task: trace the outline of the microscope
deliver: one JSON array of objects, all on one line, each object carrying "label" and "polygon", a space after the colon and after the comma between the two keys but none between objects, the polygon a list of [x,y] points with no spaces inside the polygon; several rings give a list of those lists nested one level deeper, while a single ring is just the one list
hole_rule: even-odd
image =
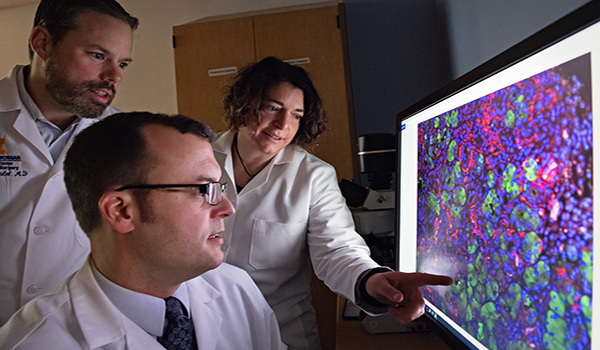
[{"label": "microscope", "polygon": [[[364,238],[371,251],[371,257],[380,265],[396,269],[396,237],[395,226],[396,216],[395,201],[396,143],[396,135],[384,133],[374,133],[360,136],[358,140],[358,150],[361,178],[361,183],[367,182],[365,187],[344,179],[340,183],[340,188],[352,213],[356,231]],[[365,330],[370,334],[385,333],[424,331],[430,329],[428,325],[420,319],[400,325],[396,323],[394,316],[390,313],[379,316],[368,316],[352,303],[347,301],[344,311],[344,318],[357,318]]]},{"label": "microscope", "polygon": [[395,192],[393,188],[395,182],[396,150],[396,142],[395,135],[384,133],[373,133],[358,137],[358,152],[361,177],[361,181],[365,186],[343,179],[340,183],[340,188],[352,213],[356,230],[365,240],[371,251],[371,256],[378,264],[396,269],[395,258]]}]

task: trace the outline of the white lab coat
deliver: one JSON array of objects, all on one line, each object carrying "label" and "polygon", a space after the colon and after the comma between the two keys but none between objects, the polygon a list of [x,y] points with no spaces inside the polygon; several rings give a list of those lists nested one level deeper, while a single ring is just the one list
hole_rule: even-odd
[{"label": "white lab coat", "polygon": [[[22,73],[23,66],[16,66],[6,78],[0,81],[0,326],[6,322],[10,316],[31,299],[49,291],[75,271],[81,267],[90,250],[88,238],[81,230],[77,222],[65,189],[63,178],[63,163],[66,151],[72,142],[72,137],[55,163],[33,119],[21,102],[17,87],[17,76]],[[83,118],[75,129],[74,135],[96,121]],[[107,115],[115,113],[115,109],[109,107],[100,119]]]},{"label": "white lab coat", "polygon": [[[93,276],[89,260],[81,269],[50,293],[35,299],[24,306],[0,330],[0,348],[5,350],[64,349],[124,349],[165,350],[155,337],[147,333],[119,311],[102,291]],[[190,298],[190,307],[199,349],[206,350],[218,349],[227,350],[239,349],[276,350],[287,348],[281,341],[276,318],[257,287],[244,271],[227,264],[184,283]]]},{"label": "white lab coat", "polygon": [[370,252],[363,239],[355,231],[351,214],[340,191],[334,168],[295,145],[289,145],[277,154],[271,161],[238,195],[235,186],[231,149],[234,133],[229,131],[219,136],[213,143],[215,157],[223,170],[221,181],[228,183],[227,196],[235,206],[237,212],[226,220],[225,242],[227,246],[226,261],[247,271],[261,290],[277,316],[284,342],[292,349],[320,349],[313,308],[311,304],[311,263],[318,278],[322,279],[331,290],[351,300],[355,299],[355,284],[360,274],[368,269],[379,267],[370,257]]}]

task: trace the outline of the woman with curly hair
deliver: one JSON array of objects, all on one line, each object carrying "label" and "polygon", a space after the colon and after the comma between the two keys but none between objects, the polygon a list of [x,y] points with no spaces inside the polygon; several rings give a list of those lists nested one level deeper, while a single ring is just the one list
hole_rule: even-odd
[{"label": "woman with curly hair", "polygon": [[[366,311],[377,314],[387,312],[390,305],[396,305],[410,297],[415,300],[397,318],[410,319],[421,315],[423,302],[417,283],[440,282],[426,278],[420,274],[402,274],[380,266],[371,259],[369,250],[364,241],[355,231],[351,214],[339,189],[334,168],[305,150],[326,130],[326,120],[321,100],[308,75],[302,68],[269,57],[240,71],[224,100],[225,113],[230,130],[220,135],[213,143],[215,157],[223,170],[221,182],[228,182],[227,195],[236,208],[236,213],[227,219],[224,237],[226,246],[225,261],[247,271],[259,287],[276,314],[284,343],[291,349],[320,349],[314,309],[311,304],[312,292],[311,280],[313,271],[331,290],[353,301]],[[406,282],[408,277],[414,285],[399,287],[398,280]]]}]

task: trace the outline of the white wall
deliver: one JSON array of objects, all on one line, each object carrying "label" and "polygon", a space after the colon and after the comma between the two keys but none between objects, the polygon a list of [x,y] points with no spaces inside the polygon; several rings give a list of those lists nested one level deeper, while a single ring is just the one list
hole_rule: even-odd
[{"label": "white wall", "polygon": [[[137,110],[147,110],[155,112],[177,113],[174,62],[172,43],[172,26],[183,24],[205,17],[313,3],[324,2],[320,0],[262,0],[258,1],[238,0],[119,0],[123,7],[134,16],[139,18],[141,24],[135,34],[134,51],[133,55],[134,61],[131,66],[127,68],[125,78],[115,101],[114,105],[124,111]],[[15,64],[28,64],[27,43],[37,5],[35,4],[0,10],[0,77],[5,76]]]}]

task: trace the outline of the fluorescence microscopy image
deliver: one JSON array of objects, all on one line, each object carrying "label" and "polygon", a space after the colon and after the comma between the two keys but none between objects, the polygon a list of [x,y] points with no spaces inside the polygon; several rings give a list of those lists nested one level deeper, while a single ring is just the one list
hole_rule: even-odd
[{"label": "fluorescence microscopy image", "polygon": [[423,288],[424,296],[489,349],[591,349],[593,232],[593,145],[590,54],[586,54],[506,87],[419,124],[418,163],[418,246],[417,269],[424,272],[446,273],[455,278],[455,284],[448,288]]}]

